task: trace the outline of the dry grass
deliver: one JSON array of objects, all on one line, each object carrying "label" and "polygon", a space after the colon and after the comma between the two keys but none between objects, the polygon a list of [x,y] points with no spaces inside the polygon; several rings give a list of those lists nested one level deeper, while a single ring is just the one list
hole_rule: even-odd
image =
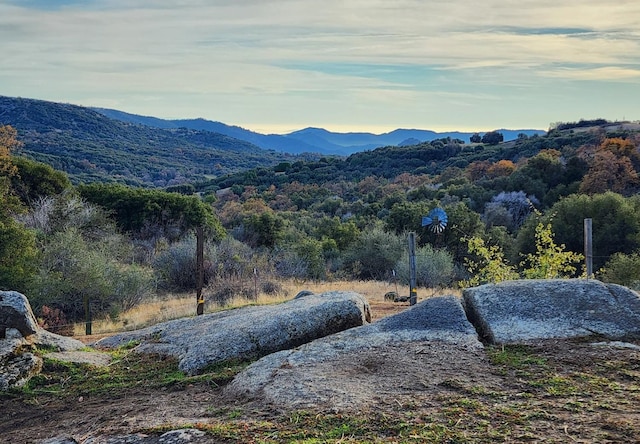
[{"label": "dry grass", "polygon": [[[300,291],[309,290],[315,293],[321,293],[331,291],[353,291],[362,295],[371,303],[383,302],[385,293],[392,291],[397,291],[399,295],[408,294],[408,287],[380,281],[343,281],[321,282],[298,282],[292,280],[279,282],[283,289],[278,295],[258,294],[257,300],[252,300],[242,297],[235,297],[223,306],[206,302],[207,295],[205,290],[205,313],[209,313],[227,309],[251,305],[263,305],[281,303],[291,299]],[[124,312],[116,319],[107,318],[94,320],[92,324],[92,331],[93,335],[99,335],[137,329],[174,319],[194,316],[196,307],[196,292],[192,294],[169,294],[158,297],[134,308]],[[418,288],[418,300],[443,294],[460,294],[460,290]],[[74,326],[74,336],[81,336],[85,335],[85,323],[79,323]]]}]

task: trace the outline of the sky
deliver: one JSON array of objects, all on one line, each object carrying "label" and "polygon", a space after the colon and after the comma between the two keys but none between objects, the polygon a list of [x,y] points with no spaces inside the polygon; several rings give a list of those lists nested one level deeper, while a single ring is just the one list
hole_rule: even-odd
[{"label": "sky", "polygon": [[359,131],[382,133],[398,128],[473,131],[488,131],[496,129],[548,129],[552,122],[597,118],[640,120],[640,0],[255,0],[0,0],[0,95],[116,109],[130,113],[169,119],[204,118],[265,133],[285,133],[311,126],[342,132]]}]

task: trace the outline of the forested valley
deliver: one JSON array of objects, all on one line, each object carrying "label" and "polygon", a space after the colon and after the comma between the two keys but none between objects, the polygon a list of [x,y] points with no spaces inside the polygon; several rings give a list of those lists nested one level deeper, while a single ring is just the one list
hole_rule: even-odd
[{"label": "forested valley", "polygon": [[[237,294],[252,298],[255,284],[265,293],[279,293],[281,280],[396,280],[404,286],[409,280],[407,233],[414,232],[417,237],[418,286],[430,288],[462,286],[515,278],[583,277],[583,219],[592,218],[595,278],[640,289],[640,134],[636,124],[598,120],[555,124],[545,136],[522,137],[506,143],[492,138],[473,142],[447,138],[410,146],[386,147],[342,157],[326,157],[315,160],[282,160],[274,166],[262,166],[208,179],[203,175],[164,187],[139,187],[86,176],[84,181],[72,183],[67,174],[21,154],[23,134],[8,125],[0,126],[0,288],[26,293],[38,315],[53,325],[82,319],[84,296],[89,295],[95,313],[116,318],[120,312],[162,293],[195,291],[195,229],[203,226],[206,238],[204,279],[207,299],[221,303]],[[421,222],[436,207],[446,212],[447,221],[438,229]]]}]

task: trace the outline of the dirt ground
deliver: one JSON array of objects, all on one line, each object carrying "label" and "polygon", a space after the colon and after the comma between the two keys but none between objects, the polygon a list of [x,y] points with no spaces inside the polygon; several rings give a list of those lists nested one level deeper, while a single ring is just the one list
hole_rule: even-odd
[{"label": "dirt ground", "polygon": [[[130,434],[140,432],[155,434],[175,428],[194,426],[211,434],[211,442],[488,442],[640,442],[640,347],[640,342],[619,344],[595,345],[590,341],[547,341],[514,348],[487,347],[482,358],[469,360],[464,355],[422,353],[418,350],[388,350],[383,358],[376,354],[362,360],[361,367],[369,369],[368,381],[384,377],[384,392],[373,397],[369,411],[324,411],[321,406],[314,412],[285,412],[261,403],[260,399],[241,401],[224,398],[221,387],[204,381],[155,389],[143,386],[98,396],[79,396],[39,395],[35,398],[18,396],[0,396],[0,441],[8,443],[30,443],[57,436],[70,436],[81,442],[89,437]],[[344,432],[332,439],[314,440],[293,439],[302,427],[322,428],[328,419],[341,422]],[[406,309],[406,304],[376,303],[371,307],[375,319]],[[388,384],[393,375],[398,375],[397,384]],[[357,430],[347,428],[355,422],[359,417]],[[412,375],[410,381],[401,375]]]}]

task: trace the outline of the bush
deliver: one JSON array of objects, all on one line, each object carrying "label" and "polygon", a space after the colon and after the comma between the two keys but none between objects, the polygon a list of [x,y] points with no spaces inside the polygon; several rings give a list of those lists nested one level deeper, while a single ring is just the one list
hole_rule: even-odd
[{"label": "bush", "polygon": [[386,232],[380,227],[376,227],[368,231],[363,231],[359,238],[349,247],[345,254],[345,266],[350,268],[355,277],[363,279],[383,279],[388,276],[404,252],[408,251],[407,240],[404,236]]},{"label": "bush", "polygon": [[277,282],[271,281],[266,281],[262,283],[261,288],[263,293],[269,295],[276,295],[281,294],[285,291],[284,290],[281,284]]},{"label": "bush", "polygon": [[87,243],[76,228],[69,228],[64,231],[55,233],[47,238],[47,242],[43,245],[38,272],[34,279],[29,292],[29,298],[36,311],[45,305],[62,310],[70,319],[76,321],[84,318],[84,299],[89,297],[92,312],[97,315],[117,312],[121,309],[129,308],[151,294],[154,289],[154,281],[150,270],[139,266],[118,262],[119,258],[111,244]]},{"label": "bush", "polygon": [[210,246],[208,249],[205,244],[205,255],[210,264],[211,277],[217,280],[238,279],[249,276],[253,274],[253,269],[259,259],[250,246],[231,237],[226,237],[216,244]]},{"label": "bush", "polygon": [[[442,249],[434,249],[431,245],[427,245],[416,249],[416,272],[417,284],[429,288],[445,287],[451,284],[454,276],[454,266],[452,254]],[[410,284],[410,267],[408,254],[405,254],[396,265],[397,274],[400,280],[405,284]]]},{"label": "bush", "polygon": [[223,281],[215,281],[208,286],[206,290],[207,298],[211,300],[218,305],[223,306],[230,302],[234,297],[241,297],[250,300],[255,299],[255,289],[252,282],[249,279],[244,281],[240,280],[235,281],[231,280],[227,280]]},{"label": "bush", "polygon": [[283,278],[288,278],[304,280],[308,275],[308,262],[306,261],[295,252],[287,250],[282,250],[274,254],[273,261],[274,267],[277,275]]},{"label": "bush", "polygon": [[172,244],[155,256],[152,265],[155,272],[159,288],[170,291],[193,291],[196,287],[196,241],[194,236]]},{"label": "bush", "polygon": [[608,260],[604,266],[598,273],[599,277],[602,281],[624,285],[637,291],[640,290],[640,253],[636,252],[631,254],[616,253]]}]

